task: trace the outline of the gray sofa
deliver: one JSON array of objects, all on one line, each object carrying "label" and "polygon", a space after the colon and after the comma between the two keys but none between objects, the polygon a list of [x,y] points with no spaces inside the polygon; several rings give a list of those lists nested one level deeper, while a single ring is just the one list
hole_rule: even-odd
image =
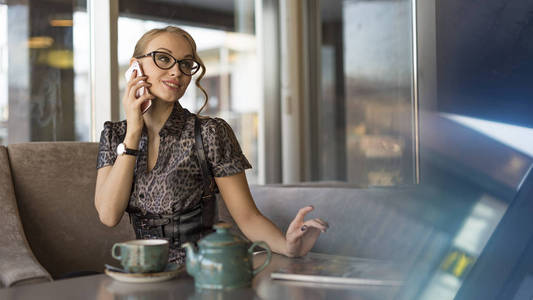
[{"label": "gray sofa", "polygon": [[[102,271],[104,263],[117,263],[110,257],[110,250],[114,242],[135,238],[126,215],[117,227],[108,228],[99,222],[93,203],[96,169],[97,144],[77,142],[35,142],[0,146],[0,232],[6,241],[0,247],[0,283],[4,286],[9,286],[56,279],[70,272],[83,270],[92,271]],[[308,217],[320,217],[330,222],[330,229],[320,237],[313,251],[325,253],[402,261],[419,270],[424,266],[435,265],[450,241],[450,235],[438,228],[432,220],[424,221],[416,210],[409,209],[408,202],[417,197],[414,189],[365,189],[301,185],[297,186],[270,185],[266,186],[251,186],[252,194],[260,210],[284,231],[300,207],[314,204],[315,210]],[[220,208],[221,219],[231,221],[226,211]],[[427,270],[418,274],[427,274]]]},{"label": "gray sofa", "polygon": [[7,236],[7,242],[0,246],[0,281],[5,287],[35,281],[51,280],[76,271],[102,271],[103,263],[111,263],[110,249],[115,242],[130,239],[135,237],[126,216],[116,228],[108,228],[100,223],[93,203],[96,174],[96,162],[97,144],[70,142],[12,144],[7,147],[0,147],[0,208],[2,236]]}]

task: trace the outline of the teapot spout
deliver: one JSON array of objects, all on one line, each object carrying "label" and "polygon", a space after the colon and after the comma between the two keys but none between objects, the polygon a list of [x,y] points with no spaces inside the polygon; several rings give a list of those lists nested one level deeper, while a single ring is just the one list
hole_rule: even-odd
[{"label": "teapot spout", "polygon": [[200,259],[198,249],[192,244],[188,242],[182,245],[182,247],[186,249],[186,267],[187,271],[191,276],[195,277],[195,276],[199,271]]}]

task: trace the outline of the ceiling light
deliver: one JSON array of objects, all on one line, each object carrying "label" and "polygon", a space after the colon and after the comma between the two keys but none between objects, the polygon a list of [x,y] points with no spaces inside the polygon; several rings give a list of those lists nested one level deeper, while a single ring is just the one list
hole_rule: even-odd
[{"label": "ceiling light", "polygon": [[50,25],[54,27],[72,27],[73,25],[73,20],[71,19],[52,19],[54,20],[50,20]]},{"label": "ceiling light", "polygon": [[36,37],[31,37],[28,41],[28,47],[31,48],[47,48],[51,46],[54,42],[54,39],[50,37],[46,36],[34,36]]}]

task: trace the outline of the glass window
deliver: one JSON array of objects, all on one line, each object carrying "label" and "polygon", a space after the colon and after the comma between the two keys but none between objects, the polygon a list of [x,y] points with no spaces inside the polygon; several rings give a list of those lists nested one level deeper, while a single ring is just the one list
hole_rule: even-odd
[{"label": "glass window", "polygon": [[[532,32],[527,23],[531,17],[528,13],[533,7],[529,1],[517,2],[517,6],[501,7],[499,2],[489,0],[482,3],[455,1],[435,1],[433,9],[425,12],[436,14],[436,19],[420,18],[419,28],[434,27],[433,33],[422,35],[420,40],[433,41],[433,49],[426,44],[419,44],[419,71],[422,76],[432,76],[435,84],[430,98],[421,96],[420,127],[421,181],[424,187],[435,189],[442,199],[429,201],[439,205],[440,213],[447,220],[443,225],[449,235],[449,242],[430,276],[427,283],[421,290],[420,299],[453,299],[467,281],[469,274],[479,261],[507,259],[495,256],[496,252],[487,253],[490,257],[482,254],[501,219],[514,202],[524,179],[533,163],[532,122],[528,112],[532,109],[530,83],[533,73],[531,67],[533,45],[525,38]],[[469,286],[467,290],[487,288]],[[491,294],[498,298],[508,298]]]},{"label": "glass window", "polygon": [[[533,45],[528,38],[532,32],[530,24],[532,4],[524,1],[503,8],[498,1],[471,2],[457,1],[418,1],[417,14],[413,15],[412,0],[387,1],[321,0],[320,5],[320,70],[318,74],[319,92],[311,113],[315,113],[317,122],[311,124],[315,139],[312,150],[317,157],[313,181],[342,181],[372,188],[367,192],[370,198],[390,189],[403,193],[406,185],[413,198],[406,201],[391,201],[390,206],[433,231],[424,240],[424,250],[416,256],[409,284],[402,289],[398,299],[454,299],[478,261],[501,220],[515,199],[533,163],[533,124],[531,117]],[[420,184],[415,184],[415,149],[420,152]],[[419,150],[413,146],[415,138],[419,138]],[[415,86],[419,97],[416,104]],[[419,135],[414,134],[418,125]]]},{"label": "glass window", "polygon": [[[135,44],[142,34],[150,29],[173,25],[181,27],[191,34],[197,44],[198,52],[206,66],[206,73],[201,83],[209,96],[208,108],[201,112],[205,115],[221,117],[231,125],[239,141],[243,151],[254,168],[246,170],[249,183],[258,183],[258,121],[261,102],[261,91],[259,87],[259,62],[256,43],[254,17],[254,0],[227,0],[225,1],[168,1],[158,6],[157,10],[145,9],[145,5],[138,1],[121,2],[119,7],[118,36],[119,83],[121,98],[126,84],[124,74],[129,65]],[[195,114],[204,102],[202,92],[191,82],[185,94],[180,100],[181,105]],[[121,119],[125,118],[121,105]]]},{"label": "glass window", "polygon": [[35,1],[12,4],[0,4],[0,144],[34,141],[89,141],[90,110],[88,69],[90,57],[88,43],[88,21],[86,11],[86,0],[72,1]]},{"label": "glass window", "polygon": [[337,1],[320,1],[321,44],[319,53],[321,62],[320,93],[314,109],[319,122],[313,122],[315,132],[314,151],[318,161],[311,166],[316,181],[344,181],[363,186],[387,186],[413,184],[412,107],[413,97],[411,0],[393,1]]}]

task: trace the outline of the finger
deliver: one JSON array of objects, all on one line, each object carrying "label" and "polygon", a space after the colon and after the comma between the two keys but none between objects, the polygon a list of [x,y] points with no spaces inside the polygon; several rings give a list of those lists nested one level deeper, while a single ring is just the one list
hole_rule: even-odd
[{"label": "finger", "polygon": [[134,105],[135,107],[139,107],[141,106],[143,102],[150,100],[154,100],[156,98],[153,95],[148,93],[149,94],[145,94],[135,100]]},{"label": "finger", "polygon": [[137,93],[140,89],[144,87],[146,92],[142,94],[147,94],[147,90],[150,86],[151,88],[151,84],[147,82],[143,81],[141,82],[139,82],[134,88],[135,92]]},{"label": "finger", "polygon": [[137,103],[138,102],[139,102],[143,103],[141,102],[148,100],[154,100],[155,98],[155,96],[149,93],[147,93],[142,95],[134,101]]},{"label": "finger", "polygon": [[325,226],[329,228],[329,224],[325,221],[319,218],[317,218],[313,219]]},{"label": "finger", "polygon": [[127,84],[128,86],[132,86],[136,84],[136,83],[140,81],[148,79],[147,78],[147,76],[142,76],[136,77],[135,73],[134,75],[133,73],[130,79]]},{"label": "finger", "polygon": [[292,242],[293,242],[300,238],[309,230],[309,226],[307,225],[303,225],[298,228],[296,228],[293,230],[287,232],[287,239]]},{"label": "finger", "polygon": [[296,240],[304,235],[308,233],[319,234],[321,231],[324,232],[329,228],[319,223],[315,220],[310,220],[308,221],[307,221],[298,228],[294,228],[291,230],[287,232],[287,238],[293,241]]},{"label": "finger", "polygon": [[130,81],[132,81],[137,75],[137,70],[134,69],[131,74],[129,80]]},{"label": "finger", "polygon": [[321,231],[322,232],[327,232],[325,231],[329,228],[327,226],[319,222],[315,219],[313,219],[306,221],[304,224],[304,226],[306,226],[309,228],[315,228]]},{"label": "finger", "polygon": [[[134,97],[136,100],[137,96],[137,91],[143,87],[147,88],[151,87],[151,84],[147,82],[143,81],[142,82],[138,82],[135,86],[131,87],[129,93],[130,97]],[[144,92],[143,94],[145,94]]]},{"label": "finger", "polygon": [[305,215],[315,209],[314,208],[314,207],[310,205],[305,207],[304,207],[299,210],[294,220],[295,221],[303,223],[304,221]]},{"label": "finger", "polygon": [[313,206],[307,206],[300,209],[295,217],[291,223],[289,224],[288,231],[289,232],[297,231],[303,225],[304,219],[306,214],[314,209]]},{"label": "finger", "polygon": [[129,81],[127,85],[127,89],[129,89],[131,91],[132,88],[140,82],[145,82],[147,78],[147,76],[139,76],[141,77],[137,77]]},{"label": "finger", "polygon": [[321,229],[317,227],[320,226],[312,222],[310,222],[307,224],[302,225],[298,231],[293,234],[293,238],[296,240],[296,239],[301,238],[305,235],[306,236],[312,236],[316,237],[320,235],[320,232],[326,232]]}]

